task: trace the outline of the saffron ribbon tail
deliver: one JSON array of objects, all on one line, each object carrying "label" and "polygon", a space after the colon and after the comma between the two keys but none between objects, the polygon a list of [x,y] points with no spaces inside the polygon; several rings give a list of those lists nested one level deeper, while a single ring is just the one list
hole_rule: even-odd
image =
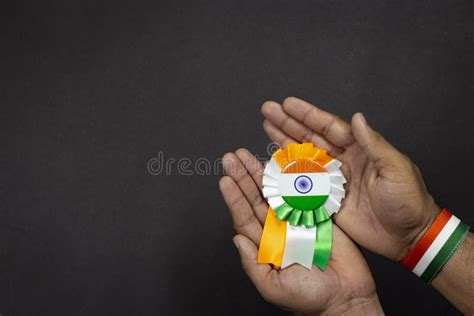
[{"label": "saffron ribbon tail", "polygon": [[274,210],[270,207],[269,207],[259,247],[257,263],[265,263],[272,264],[276,266],[281,266],[285,244],[286,236],[286,231],[287,225],[285,221],[280,221],[277,217]]}]

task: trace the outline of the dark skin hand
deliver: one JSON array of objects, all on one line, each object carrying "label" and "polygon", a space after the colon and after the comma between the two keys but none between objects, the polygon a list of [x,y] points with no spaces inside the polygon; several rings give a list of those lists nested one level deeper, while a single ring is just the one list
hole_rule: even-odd
[{"label": "dark skin hand", "polygon": [[257,263],[258,247],[268,206],[260,193],[263,167],[246,149],[241,149],[234,153],[226,154],[223,159],[224,167],[228,176],[223,177],[220,182],[220,189],[231,214],[237,234],[234,238],[234,242],[240,253],[243,268],[264,298],[268,301],[284,309],[311,315],[329,314],[338,315],[345,314],[376,315],[383,314],[376,294],[374,282],[366,262],[357,246],[336,226],[333,227],[333,250],[328,267],[324,272],[315,267],[311,271],[299,265],[293,265],[283,270],[275,269],[270,265]]},{"label": "dark skin hand", "polygon": [[[239,250],[244,269],[265,299],[286,309],[307,314],[353,314],[370,315],[383,314],[376,294],[373,280],[364,258],[352,240],[371,251],[399,261],[420,239],[438,215],[439,208],[427,190],[419,170],[407,157],[398,151],[368,125],[361,113],[353,115],[351,124],[304,101],[294,98],[287,98],[282,105],[275,102],[266,102],[262,107],[262,112],[265,117],[264,128],[270,138],[283,147],[290,143],[311,142],[317,146],[328,150],[329,154],[343,163],[342,171],[349,182],[344,186],[347,192],[340,211],[333,216],[338,227],[334,225],[333,250],[327,271],[323,272],[314,268],[310,272],[297,264],[281,271],[266,264],[257,264],[258,247],[268,206],[260,193],[263,168],[249,152],[243,149],[224,156],[224,166],[228,175],[222,178],[220,184],[221,191],[229,208],[238,234],[233,240]],[[474,313],[474,238],[472,232],[431,284],[459,309],[468,315]]]},{"label": "dark skin hand", "polygon": [[[343,162],[342,170],[348,181],[346,185],[347,195],[343,201],[341,210],[334,216],[336,224],[357,243],[374,252],[394,260],[399,260],[419,241],[438,215],[440,210],[427,190],[420,172],[410,159],[401,153],[370,127],[360,112],[354,115],[350,125],[338,117],[297,98],[287,98],[282,105],[275,102],[266,102],[262,107],[262,112],[265,118],[264,128],[270,138],[281,146],[297,142],[312,142],[317,146],[327,149],[332,156]],[[474,314],[474,238],[471,232],[458,250],[433,281],[432,285],[460,310],[466,314]]]},{"label": "dark skin hand", "polygon": [[282,105],[275,102],[266,102],[262,107],[262,112],[265,118],[264,129],[271,139],[283,147],[290,143],[311,142],[319,147],[327,149],[329,154],[343,163],[342,170],[348,181],[346,187],[347,194],[338,213],[334,217],[336,224],[356,242],[365,248],[394,260],[400,260],[424,233],[434,220],[439,212],[438,207],[427,190],[418,168],[404,155],[397,150],[367,124],[363,116],[359,113],[353,116],[351,125],[334,115],[324,111],[304,101],[294,98],[287,98]]}]

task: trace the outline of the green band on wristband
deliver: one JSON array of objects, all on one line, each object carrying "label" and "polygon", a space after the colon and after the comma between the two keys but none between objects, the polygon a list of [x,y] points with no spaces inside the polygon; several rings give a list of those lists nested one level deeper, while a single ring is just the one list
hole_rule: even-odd
[{"label": "green band on wristband", "polygon": [[469,226],[461,222],[460,222],[452,234],[433,259],[421,276],[421,277],[425,282],[430,283],[443,267],[449,260],[459,247],[466,237],[469,231]]}]

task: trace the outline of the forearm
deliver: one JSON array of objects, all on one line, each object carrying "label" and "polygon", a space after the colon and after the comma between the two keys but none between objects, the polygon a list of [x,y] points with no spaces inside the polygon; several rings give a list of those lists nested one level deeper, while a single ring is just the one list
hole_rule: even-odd
[{"label": "forearm", "polygon": [[458,309],[465,314],[474,315],[474,234],[470,233],[456,252],[432,282],[432,285]]}]

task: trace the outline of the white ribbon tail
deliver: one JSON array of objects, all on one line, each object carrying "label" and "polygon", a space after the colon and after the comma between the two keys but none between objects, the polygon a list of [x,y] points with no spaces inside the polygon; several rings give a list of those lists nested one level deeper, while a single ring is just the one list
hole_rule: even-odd
[{"label": "white ribbon tail", "polygon": [[312,266],[314,252],[314,248],[316,237],[316,227],[310,228],[300,227],[296,227],[291,225],[287,222],[286,240],[285,247],[282,260],[282,268],[285,268],[295,263],[297,263],[311,270]]}]

